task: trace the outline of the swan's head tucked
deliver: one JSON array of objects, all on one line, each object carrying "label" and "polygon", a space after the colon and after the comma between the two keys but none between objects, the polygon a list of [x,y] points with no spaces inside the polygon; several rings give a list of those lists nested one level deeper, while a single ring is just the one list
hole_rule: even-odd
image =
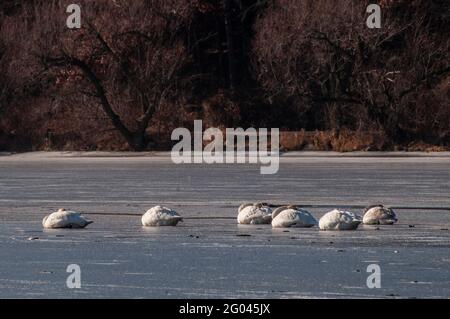
[{"label": "swan's head tucked", "polygon": [[272,212],[272,219],[273,219],[277,216],[283,211],[290,208],[290,206],[282,206],[280,207],[279,207]]},{"label": "swan's head tucked", "polygon": [[367,212],[371,209],[374,208],[382,208],[383,210],[384,206],[380,204],[376,204],[374,205],[370,205],[366,207],[363,213],[365,214]]},{"label": "swan's head tucked", "polygon": [[68,211],[64,208],[61,208],[57,211],[59,212],[63,212]]},{"label": "swan's head tucked", "polygon": [[239,205],[241,206],[238,208],[238,213],[240,213],[244,208],[255,205],[253,204],[246,203],[246,204]]},{"label": "swan's head tucked", "polygon": [[398,220],[394,211],[392,208],[386,207],[382,205],[371,205],[366,208],[364,212],[364,216],[369,216],[366,218],[373,218],[383,220],[388,220],[392,222],[397,222]]}]

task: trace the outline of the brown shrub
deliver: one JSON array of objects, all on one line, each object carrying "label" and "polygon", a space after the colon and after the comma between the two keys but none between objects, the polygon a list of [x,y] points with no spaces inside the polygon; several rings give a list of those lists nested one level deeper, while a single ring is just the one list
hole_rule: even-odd
[{"label": "brown shrub", "polygon": [[383,27],[378,30],[368,29],[365,24],[366,14],[365,9],[370,1],[343,0],[338,2],[330,0],[301,1],[291,0],[270,1],[267,8],[254,24],[255,35],[253,45],[253,65],[257,79],[266,92],[266,101],[275,107],[281,108],[294,116],[286,116],[279,125],[295,130],[304,129],[334,130],[338,132],[345,128],[352,131],[366,131],[368,126],[381,127],[387,138],[396,143],[407,143],[414,139],[424,139],[434,143],[448,143],[449,118],[448,114],[450,101],[448,92],[439,91],[438,87],[448,77],[450,56],[448,33],[449,29],[448,18],[449,2],[438,0],[390,1],[383,12]]},{"label": "brown shrub", "polygon": [[79,1],[83,9],[83,29],[69,31],[65,26],[67,0],[0,1],[0,148],[17,149],[137,149],[170,147],[170,132],[175,126],[191,127],[194,119],[203,119],[207,126],[275,127],[299,133],[286,133],[283,138],[287,149],[312,149],[337,150],[413,148],[434,144],[444,149],[450,145],[449,1],[445,0],[383,0],[383,27],[379,30],[369,30],[365,25],[367,0],[273,0],[265,1],[151,0]]},{"label": "brown shrub", "polygon": [[[10,73],[15,75],[20,86],[28,89],[25,93],[26,101],[16,100],[13,107],[23,119],[26,128],[27,113],[31,111],[29,105],[30,87],[37,87],[36,95],[42,96],[49,104],[56,100],[59,108],[53,119],[38,119],[33,116],[31,141],[42,141],[42,131],[46,126],[40,127],[40,122],[49,120],[47,128],[55,131],[56,136],[78,139],[85,142],[73,142],[74,147],[85,143],[91,149],[92,138],[84,140],[87,125],[97,132],[116,129],[133,150],[145,149],[149,141],[146,132],[153,116],[163,104],[175,107],[189,81],[182,72],[189,60],[181,30],[189,23],[190,8],[183,0],[121,1],[78,1],[83,9],[82,28],[78,30],[70,30],[65,27],[67,2],[53,1],[34,1],[23,3],[19,12],[12,17],[6,17],[1,32],[11,50],[22,53],[13,60]],[[33,106],[42,114],[47,114],[48,107],[44,103]],[[86,124],[86,118],[97,118],[100,112],[107,122],[91,120]],[[122,23],[116,23],[119,17]],[[56,128],[51,127],[55,122]]]},{"label": "brown shrub", "polygon": [[205,99],[202,103],[202,116],[204,123],[205,127],[218,127],[222,128],[233,127],[239,125],[241,117],[240,116],[240,108],[239,103],[234,100],[231,94],[227,94],[225,91],[220,91],[219,93],[209,98]]}]

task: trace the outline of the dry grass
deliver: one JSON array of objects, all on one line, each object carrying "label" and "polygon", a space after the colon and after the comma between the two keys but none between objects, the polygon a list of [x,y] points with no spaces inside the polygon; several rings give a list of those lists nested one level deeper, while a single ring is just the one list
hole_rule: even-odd
[{"label": "dry grass", "polygon": [[285,151],[297,151],[301,150],[318,151],[336,151],[340,152],[363,151],[378,151],[385,150],[389,148],[387,144],[385,135],[381,132],[377,131],[352,131],[345,129],[339,132],[333,131],[321,131],[307,132],[303,130],[295,132],[281,132],[280,141],[281,149]]}]

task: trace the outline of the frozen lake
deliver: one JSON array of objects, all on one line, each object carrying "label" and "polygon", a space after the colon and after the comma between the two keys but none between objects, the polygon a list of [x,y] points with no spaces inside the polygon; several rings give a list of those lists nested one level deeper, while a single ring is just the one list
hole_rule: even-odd
[{"label": "frozen lake", "polygon": [[[112,157],[108,155],[38,153],[0,157],[0,297],[15,298],[77,297],[82,298],[122,297],[141,298],[209,298],[398,297],[450,297],[450,158],[448,154],[407,156],[396,154],[330,156],[319,153],[289,155],[282,157],[279,174],[261,176],[259,165],[174,165],[164,153],[153,156]],[[400,221],[396,226],[362,227],[353,232],[320,232],[316,229],[272,230],[270,226],[237,227],[235,219],[240,203],[262,201],[277,204],[293,203],[307,207],[317,219],[333,207],[344,207],[360,214],[364,205],[381,203],[396,207]],[[61,207],[79,211],[96,222],[84,230],[66,230],[42,231],[41,221],[44,216]],[[140,215],[156,204],[167,205],[179,211],[187,219],[177,228],[144,229],[140,225]],[[81,268],[82,289],[67,289],[66,284],[66,266],[77,263]],[[366,267],[371,264],[378,264],[382,271],[380,289],[368,289]]]}]

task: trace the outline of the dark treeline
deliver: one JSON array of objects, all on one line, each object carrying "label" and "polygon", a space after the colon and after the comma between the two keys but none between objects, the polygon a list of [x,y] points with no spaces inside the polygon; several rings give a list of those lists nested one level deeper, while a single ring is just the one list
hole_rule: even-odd
[{"label": "dark treeline", "polygon": [[[315,132],[316,148],[341,150],[366,149],[380,150],[409,149],[423,145],[446,150],[450,145],[450,135],[449,0],[386,0],[377,2],[382,8],[382,29],[368,29],[366,6],[377,1],[351,0],[130,0],[63,1],[49,0],[2,0],[0,4],[0,150],[31,150],[54,149],[77,150],[143,150],[169,147],[171,130],[177,127],[192,127],[194,119],[203,119],[207,126],[226,127],[278,127],[282,130]],[[66,26],[66,7],[74,1],[81,6],[82,28],[70,30]],[[353,145],[343,147],[336,140],[352,140]]]}]

